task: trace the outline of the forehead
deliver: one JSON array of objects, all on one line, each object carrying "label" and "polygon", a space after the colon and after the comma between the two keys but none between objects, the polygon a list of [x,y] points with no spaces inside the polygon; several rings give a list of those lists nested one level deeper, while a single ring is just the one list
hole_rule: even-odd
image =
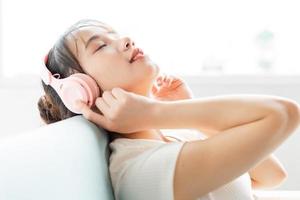
[{"label": "forehead", "polygon": [[69,36],[72,36],[68,38],[70,49],[78,56],[85,48],[85,46],[87,42],[92,36],[97,35],[105,37],[111,37],[111,35],[109,34],[113,33],[117,34],[117,32],[113,29],[110,27],[106,25],[92,25],[90,26],[80,27]]},{"label": "forehead", "polygon": [[86,27],[83,27],[78,29],[75,34],[78,38],[78,39],[82,40],[82,42],[86,43],[90,37],[92,37],[94,35],[105,35],[105,37],[109,33],[116,32],[113,29],[107,26],[90,26]]}]

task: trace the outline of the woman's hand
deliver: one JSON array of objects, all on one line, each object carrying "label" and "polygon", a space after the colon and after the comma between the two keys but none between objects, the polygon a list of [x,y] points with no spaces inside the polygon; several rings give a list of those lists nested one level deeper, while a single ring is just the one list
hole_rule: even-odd
[{"label": "woman's hand", "polygon": [[110,131],[121,133],[131,133],[143,130],[150,129],[149,124],[151,124],[151,117],[153,112],[152,108],[156,100],[140,95],[134,93],[128,92],[120,88],[113,88],[112,91],[104,91],[102,97],[97,98],[94,106],[90,109],[87,105],[80,101],[77,101],[77,105],[80,109],[84,117],[90,121],[94,122],[97,125]]},{"label": "woman's hand", "polygon": [[154,99],[164,101],[171,101],[178,100],[189,99],[193,98],[193,94],[192,91],[184,81],[180,78],[175,76],[163,74],[157,77],[156,82],[158,84],[153,84],[152,90],[152,94],[154,98]]}]

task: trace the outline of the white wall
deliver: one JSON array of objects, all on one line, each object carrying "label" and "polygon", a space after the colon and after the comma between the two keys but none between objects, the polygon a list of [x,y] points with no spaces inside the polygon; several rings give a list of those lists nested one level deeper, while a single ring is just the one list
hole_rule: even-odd
[{"label": "white wall", "polygon": [[0,108],[1,112],[0,117],[1,124],[0,137],[6,137],[12,135],[18,134],[22,131],[33,129],[41,125],[42,125],[42,121],[39,117],[37,106],[37,102],[42,93],[42,89],[38,82],[38,78],[34,76],[28,76],[27,78],[23,77],[19,77],[14,79],[0,80],[0,100],[1,98]]},{"label": "white wall", "polygon": [[[27,76],[26,78],[22,77],[3,81],[0,80],[0,97],[1,101],[0,108],[0,118],[1,124],[0,137],[3,138],[18,134],[22,134],[22,131],[33,129],[43,124],[39,117],[39,113],[37,107],[37,102],[42,93],[41,86],[38,77],[34,76]],[[194,92],[195,96],[198,97],[213,96],[218,95],[243,93],[276,95],[290,98],[295,100],[300,103],[300,95],[297,90],[300,84],[300,77],[280,77],[276,78],[264,76],[258,77],[249,76],[227,77],[183,77],[188,83]],[[289,138],[275,152],[276,155],[288,171],[289,177],[287,181],[276,189],[285,190],[300,190],[300,175],[299,171],[300,165],[300,129]]]},{"label": "white wall", "polygon": [[0,45],[1,43],[0,48],[0,67],[1,65],[0,70],[0,76],[4,73],[2,72],[3,70],[2,65],[3,67],[3,52],[2,52],[3,47],[2,43],[3,45],[3,30],[2,32],[3,28],[3,12],[2,12],[3,10],[2,1],[0,0]]}]

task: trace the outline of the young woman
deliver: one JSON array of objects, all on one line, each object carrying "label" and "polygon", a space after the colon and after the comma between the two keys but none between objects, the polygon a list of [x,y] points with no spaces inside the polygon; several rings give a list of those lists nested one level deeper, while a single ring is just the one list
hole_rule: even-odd
[{"label": "young woman", "polygon": [[[133,200],[151,200],[155,199],[170,200],[243,200],[254,199],[251,190],[258,188],[271,188],[279,185],[288,175],[280,163],[271,153],[288,138],[299,125],[300,114],[298,105],[295,101],[277,96],[257,95],[229,95],[194,99],[191,91],[182,78],[160,74],[160,69],[148,56],[141,51],[129,37],[122,37],[108,25],[95,20],[81,20],[75,24],[66,32],[62,36],[49,52],[46,66],[52,74],[60,74],[60,78],[64,78],[76,73],[85,73],[94,79],[100,89],[100,95],[91,108],[79,100],[77,106],[85,118],[106,129],[111,137],[110,146],[112,152],[110,158],[109,169],[116,199]],[[67,109],[58,95],[51,86],[47,85],[42,81],[45,95],[40,98],[38,105],[42,119],[47,123],[51,123],[77,115]],[[162,133],[159,129],[197,129],[208,137],[204,138],[187,138],[184,134],[171,137]]]}]

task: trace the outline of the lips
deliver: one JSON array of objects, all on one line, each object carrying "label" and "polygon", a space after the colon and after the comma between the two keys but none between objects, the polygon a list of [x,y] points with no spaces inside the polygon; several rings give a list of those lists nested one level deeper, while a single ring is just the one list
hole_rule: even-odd
[{"label": "lips", "polygon": [[143,51],[139,48],[135,48],[137,49],[134,49],[130,60],[130,63],[134,62],[136,60],[144,55]]}]

